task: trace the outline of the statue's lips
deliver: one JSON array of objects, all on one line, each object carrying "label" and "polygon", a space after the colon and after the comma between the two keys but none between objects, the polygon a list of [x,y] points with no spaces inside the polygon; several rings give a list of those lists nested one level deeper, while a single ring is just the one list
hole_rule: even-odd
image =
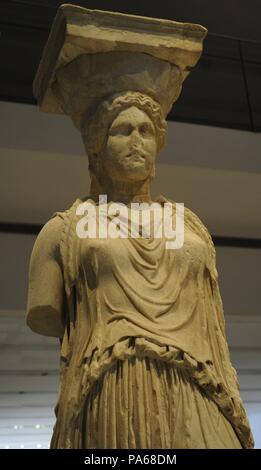
[{"label": "statue's lips", "polygon": [[140,160],[144,161],[145,157],[144,155],[137,151],[134,151],[127,154],[126,158],[130,158],[134,160],[134,161],[139,160]]}]

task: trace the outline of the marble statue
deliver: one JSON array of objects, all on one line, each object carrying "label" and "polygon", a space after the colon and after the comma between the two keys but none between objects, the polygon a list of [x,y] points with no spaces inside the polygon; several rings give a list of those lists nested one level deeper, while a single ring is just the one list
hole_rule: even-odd
[{"label": "marble statue", "polygon": [[[107,195],[107,208],[116,202],[128,208],[125,227],[129,236],[128,220],[132,203],[146,203],[149,210],[156,202],[161,206],[169,202],[175,215],[176,203],[162,195],[152,201],[149,185],[155,174],[156,158],[166,143],[167,131],[166,117],[181,91],[183,82],[200,57],[206,29],[199,25],[91,10],[71,5],[61,5],[55,18],[34,83],[34,92],[42,111],[69,115],[82,136],[88,157],[91,182],[89,195],[74,202],[68,210],[55,213],[44,226],[36,240],[30,260],[27,323],[34,332],[59,338],[61,343],[59,396],[56,408],[56,420],[50,448],[129,448],[253,448],[253,439],[244,407],[241,400],[236,372],[231,363],[225,332],[223,307],[220,295],[214,245],[207,229],[197,215],[188,208],[184,207],[184,243],[180,249],[166,249],[165,237],[78,237],[76,228],[80,218],[77,207],[87,201],[97,214],[101,209],[100,195]],[[107,212],[105,223],[111,218]]]}]

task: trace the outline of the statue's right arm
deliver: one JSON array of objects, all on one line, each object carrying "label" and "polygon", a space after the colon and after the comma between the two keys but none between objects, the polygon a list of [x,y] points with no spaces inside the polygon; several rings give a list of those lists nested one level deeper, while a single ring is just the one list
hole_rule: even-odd
[{"label": "statue's right arm", "polygon": [[30,260],[29,271],[29,279],[26,323],[34,331],[40,334],[62,338],[64,331],[64,300],[65,298],[63,274],[60,253],[60,239],[63,220],[57,215],[45,224],[38,236],[34,245]]}]

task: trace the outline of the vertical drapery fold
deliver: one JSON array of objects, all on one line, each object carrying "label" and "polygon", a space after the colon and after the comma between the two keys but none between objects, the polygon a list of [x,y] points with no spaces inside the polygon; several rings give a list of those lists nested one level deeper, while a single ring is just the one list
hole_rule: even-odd
[{"label": "vertical drapery fold", "polygon": [[82,447],[87,449],[106,448],[116,449],[127,448],[131,449],[140,448],[158,448],[162,449],[175,448],[242,448],[240,443],[230,423],[220,412],[216,404],[200,391],[183,371],[167,363],[146,357],[140,359],[135,356],[123,361],[119,360],[95,383],[86,399],[81,422],[83,427],[82,432],[83,439]]}]

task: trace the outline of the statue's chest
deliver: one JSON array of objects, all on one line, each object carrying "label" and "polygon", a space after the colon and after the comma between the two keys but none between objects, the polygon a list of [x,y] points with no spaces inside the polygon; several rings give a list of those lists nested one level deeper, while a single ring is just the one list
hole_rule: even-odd
[{"label": "statue's chest", "polygon": [[128,277],[136,274],[137,272],[145,277],[158,275],[166,277],[171,275],[186,267],[190,275],[195,275],[204,267],[207,257],[207,245],[200,237],[185,226],[183,246],[177,249],[167,249],[166,237],[158,238],[146,238],[141,236],[132,238],[129,233],[124,237],[114,237],[110,232],[103,238],[98,236],[85,238],[80,241],[80,262],[85,271],[93,276],[101,278],[109,278],[109,276],[116,276],[119,271]]}]

